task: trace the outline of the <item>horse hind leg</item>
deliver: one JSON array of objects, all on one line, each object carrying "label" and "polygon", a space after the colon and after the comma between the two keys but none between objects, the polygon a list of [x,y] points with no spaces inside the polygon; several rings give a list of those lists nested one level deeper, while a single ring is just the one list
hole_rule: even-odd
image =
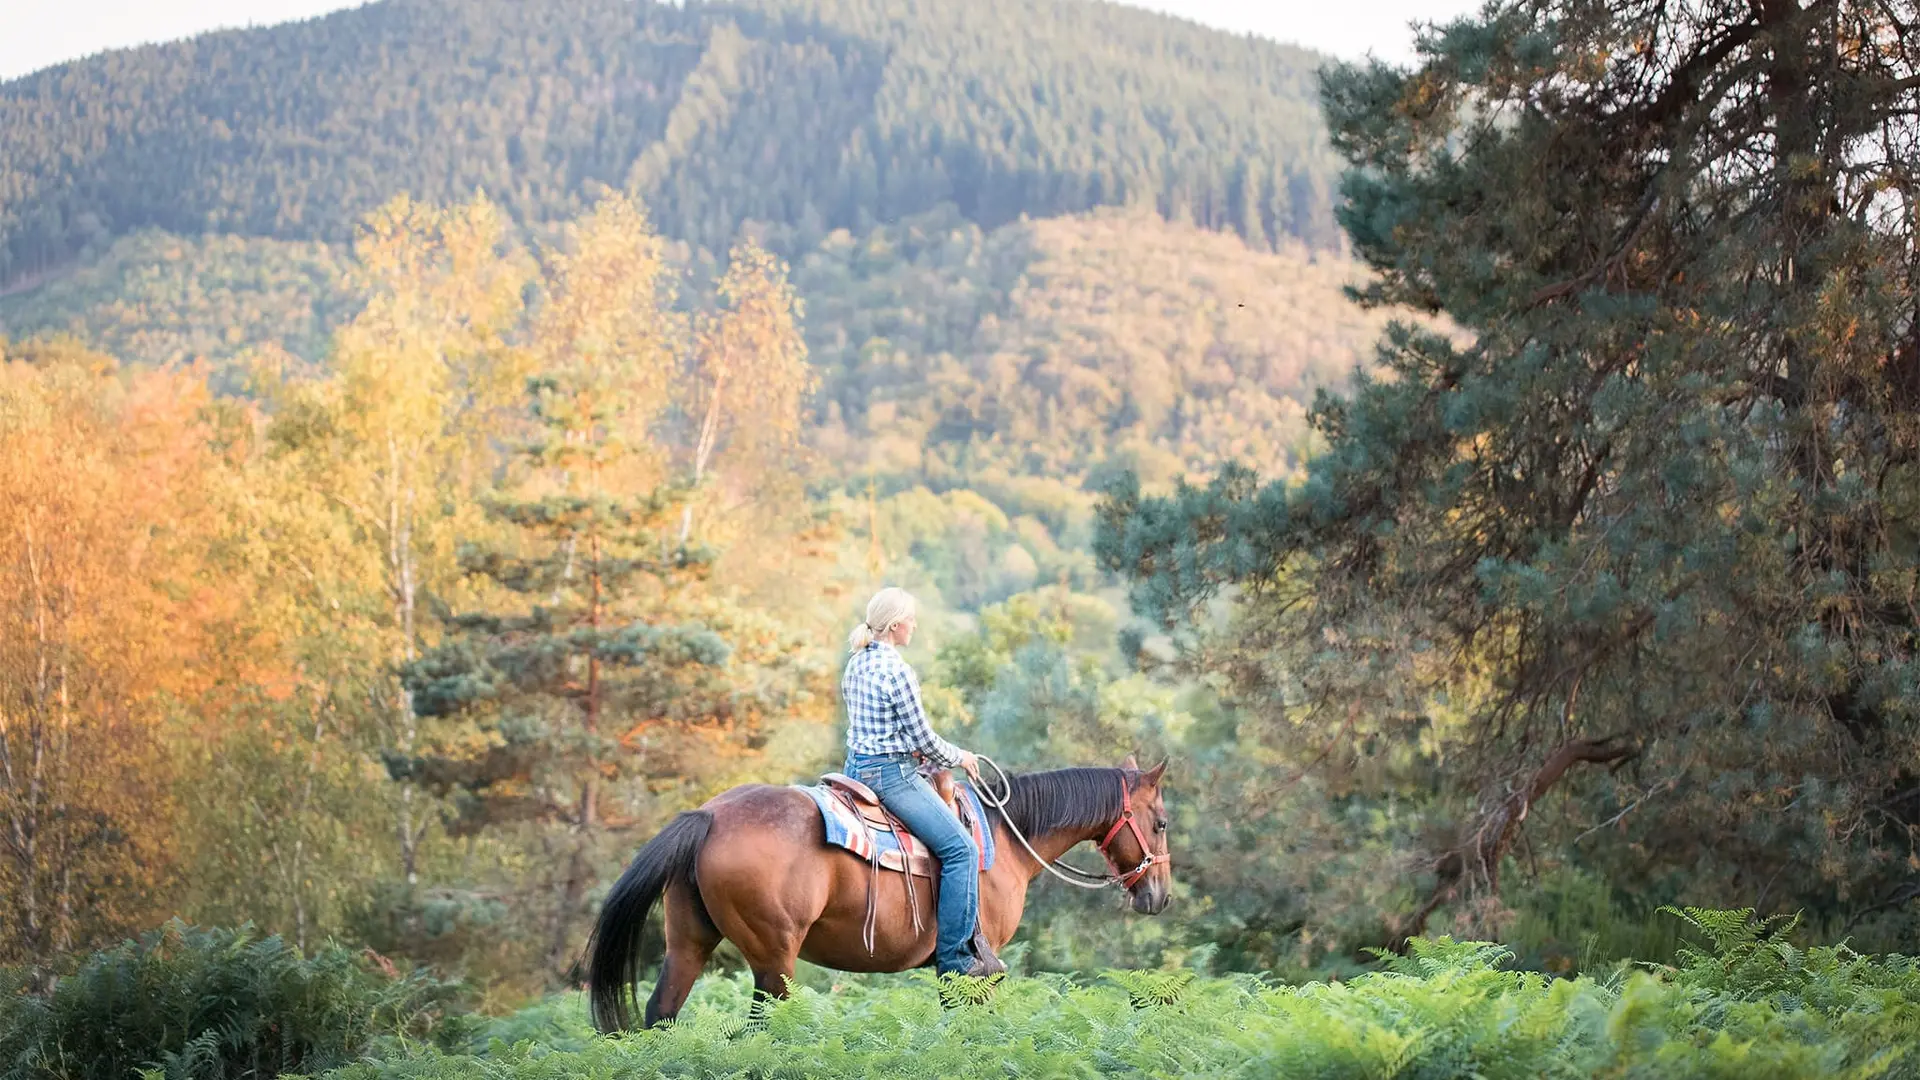
[{"label": "horse hind leg", "polygon": [[659,979],[646,1006],[644,1024],[647,1028],[675,1019],[686,1001],[694,984],[722,938],[697,896],[682,885],[676,884],[668,889],[665,898],[665,923],[666,951]]}]

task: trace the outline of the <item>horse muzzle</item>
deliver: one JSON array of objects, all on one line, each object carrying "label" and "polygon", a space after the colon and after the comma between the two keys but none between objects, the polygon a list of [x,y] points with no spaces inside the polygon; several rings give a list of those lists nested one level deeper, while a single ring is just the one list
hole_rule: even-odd
[{"label": "horse muzzle", "polygon": [[1131,906],[1134,911],[1141,914],[1154,915],[1161,914],[1168,906],[1171,900],[1169,884],[1163,881],[1149,880],[1131,893]]}]

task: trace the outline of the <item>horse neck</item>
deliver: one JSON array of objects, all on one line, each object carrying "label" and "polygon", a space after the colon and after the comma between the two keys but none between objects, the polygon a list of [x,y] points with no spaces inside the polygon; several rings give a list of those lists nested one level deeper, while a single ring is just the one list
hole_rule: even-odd
[{"label": "horse neck", "polygon": [[[1048,863],[1054,862],[1081,842],[1098,842],[1110,826],[1101,825],[1082,829],[1058,829],[1028,838],[1033,850]],[[1045,868],[1008,835],[1000,845],[1001,850],[1011,850],[1016,854],[1029,881],[1043,873]],[[1000,830],[1004,835],[1007,831],[1007,825],[1002,821]]]},{"label": "horse neck", "polygon": [[[1082,842],[1100,842],[1112,827],[1113,821],[1108,821],[1081,827],[1066,826],[1050,829],[1026,837],[1034,852],[1046,862],[1053,862]],[[1026,879],[1030,881],[1044,872],[1044,868],[1011,834],[1011,822],[1001,815],[996,827],[999,850],[1013,852]]]}]

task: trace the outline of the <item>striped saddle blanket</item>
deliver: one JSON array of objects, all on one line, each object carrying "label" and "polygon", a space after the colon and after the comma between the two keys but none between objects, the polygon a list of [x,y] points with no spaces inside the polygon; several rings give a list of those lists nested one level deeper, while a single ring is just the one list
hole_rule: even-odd
[{"label": "striped saddle blanket", "polygon": [[[824,784],[801,787],[820,807],[828,845],[844,848],[865,862],[877,862],[882,868],[897,871],[910,870],[914,876],[929,878],[937,876],[938,864],[924,843],[903,829],[897,836],[890,826],[873,822],[860,812],[859,800],[844,790]],[[988,818],[978,794],[965,782],[954,783],[956,798],[963,800],[976,849],[980,854],[980,871],[992,868],[995,856],[994,834],[984,826]],[[869,812],[880,818],[876,804],[867,804]]]}]

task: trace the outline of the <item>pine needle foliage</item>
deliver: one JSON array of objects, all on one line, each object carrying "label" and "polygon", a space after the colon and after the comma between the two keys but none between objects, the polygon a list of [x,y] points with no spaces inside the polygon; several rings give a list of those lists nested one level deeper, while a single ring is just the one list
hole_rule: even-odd
[{"label": "pine needle foliage", "polygon": [[747,1020],[752,981],[745,976],[704,982],[678,1024],[610,1039],[593,1035],[578,996],[557,997],[498,1023],[463,1055],[438,1052],[349,1066],[332,1080],[423,1080],[481,1075],[519,1080],[568,1076],[887,1077],[1477,1077],[1493,1080],[1551,1077],[1920,1077],[1920,966],[1904,957],[1867,958],[1842,947],[1788,949],[1782,924],[1752,921],[1751,912],[1673,911],[1704,942],[1671,968],[1630,965],[1608,978],[1564,978],[1504,969],[1513,954],[1500,944],[1415,938],[1404,955],[1386,956],[1380,969],[1345,982],[1284,986],[1253,976],[1205,977],[1186,971],[1109,971],[1092,980],[1046,975],[1005,980],[971,1003],[943,999],[932,976],[810,979],[756,1022]]},{"label": "pine needle foliage", "polygon": [[[1460,338],[1399,324],[1381,342],[1379,374],[1317,404],[1311,420],[1326,447],[1297,482],[1259,461],[1163,497],[1132,481],[1114,487],[1096,549],[1105,566],[1133,577],[1136,608],[1184,635],[1229,584],[1239,632],[1197,660],[1254,701],[1312,700],[1367,747],[1446,747],[1446,781],[1463,819],[1437,856],[1429,899],[1395,930],[1414,934],[1441,904],[1493,913],[1503,860],[1542,795],[1577,788],[1586,823],[1566,837],[1616,834],[1614,884],[1655,895],[1661,877],[1681,875],[1832,921],[1903,910],[1916,894],[1920,651],[1920,552],[1912,528],[1920,487],[1920,238],[1912,164],[1920,150],[1920,7],[1913,3],[1504,0],[1427,35],[1417,69],[1375,63],[1327,68],[1322,96],[1333,145],[1350,163],[1339,220],[1377,279],[1353,295],[1378,309],[1446,316]],[[1301,723],[1301,754],[1344,728]]]},{"label": "pine needle foliage", "polygon": [[207,929],[176,922],[95,955],[46,994],[26,993],[23,973],[0,973],[0,1078],[7,1080],[125,1080],[139,1073],[157,1080],[252,1080],[300,1070],[318,1072],[382,1051],[393,1053],[406,1047],[463,1045],[479,1022],[467,1014],[464,989],[417,971],[400,975],[341,946],[330,945],[307,957],[279,936],[258,937],[251,929]]}]

